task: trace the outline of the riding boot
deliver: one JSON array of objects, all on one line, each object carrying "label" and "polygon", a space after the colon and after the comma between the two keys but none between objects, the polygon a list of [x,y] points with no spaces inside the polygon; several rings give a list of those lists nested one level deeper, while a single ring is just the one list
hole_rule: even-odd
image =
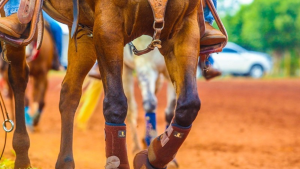
[{"label": "riding boot", "polygon": [[227,40],[226,39],[225,35],[222,34],[222,32],[216,29],[207,22],[205,22],[205,31],[203,36],[200,41],[201,47],[202,45],[206,46],[215,45],[223,42]]},{"label": "riding boot", "polygon": [[209,64],[208,64],[206,60],[206,56],[202,55],[204,56],[200,56],[200,58],[199,65],[202,71],[202,76],[207,80],[209,80],[213,78],[221,75],[222,73],[218,70],[214,68]]},{"label": "riding boot", "polygon": [[17,13],[16,13],[6,17],[1,17],[0,20],[0,32],[1,32],[8,35],[17,38],[21,38],[19,37],[23,34],[27,27],[27,24],[21,24],[18,18]]},{"label": "riding boot", "polygon": [[165,132],[165,133],[154,139],[151,143],[148,150],[145,150],[137,154],[134,159],[134,169],[165,169],[168,163],[174,159],[177,152],[189,133],[192,126],[188,127],[184,127],[177,125],[179,124],[172,123],[168,128]]},{"label": "riding boot", "polygon": [[209,66],[204,70],[202,71],[203,77],[207,80],[209,80],[213,78],[221,75],[222,74],[219,70],[215,69],[211,66]]},{"label": "riding boot", "polygon": [[105,126],[105,132],[106,152],[106,164],[105,169],[130,169],[128,161],[126,143],[126,125],[124,124],[120,124],[106,123]]}]

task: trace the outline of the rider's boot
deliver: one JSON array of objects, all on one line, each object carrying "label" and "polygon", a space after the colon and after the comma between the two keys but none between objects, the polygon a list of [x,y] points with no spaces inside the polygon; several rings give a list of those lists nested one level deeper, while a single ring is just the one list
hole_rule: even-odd
[{"label": "rider's boot", "polygon": [[116,169],[114,168],[123,169],[129,169],[129,165],[128,161],[126,143],[126,125],[124,124],[118,124],[106,123],[105,126],[105,132],[106,152],[106,164],[105,169]]},{"label": "rider's boot", "polygon": [[184,127],[178,125],[178,124],[172,123],[168,128],[165,132],[165,133],[159,136],[152,141],[150,145],[148,150],[145,150],[137,154],[134,159],[134,169],[165,169],[168,163],[173,160],[177,152],[184,141],[188,135],[190,131],[191,127]]},{"label": "rider's boot", "polygon": [[21,24],[18,18],[17,13],[16,13],[6,17],[1,17],[0,20],[0,32],[1,32],[16,38],[21,38],[19,37],[23,34],[27,27],[27,24]]},{"label": "rider's boot", "polygon": [[209,66],[204,70],[202,71],[203,77],[207,80],[209,80],[213,78],[221,75],[222,73],[218,70],[212,67],[213,66]]},{"label": "rider's boot", "polygon": [[201,40],[200,44],[203,45],[208,46],[213,45],[224,42],[225,40],[226,42],[226,38],[225,35],[222,34],[222,32],[216,29],[207,22],[205,22],[205,31],[204,35],[201,39]]}]

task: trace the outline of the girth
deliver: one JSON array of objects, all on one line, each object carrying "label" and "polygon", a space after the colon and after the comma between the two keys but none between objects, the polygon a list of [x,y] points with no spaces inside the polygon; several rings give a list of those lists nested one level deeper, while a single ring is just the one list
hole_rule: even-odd
[{"label": "girth", "polygon": [[[35,35],[36,31],[38,31],[37,42],[37,48],[39,49],[41,45],[43,34],[43,25],[44,27],[43,20],[43,16],[41,13],[43,4],[43,0],[21,0],[21,1],[17,15],[19,20],[22,24],[26,24],[30,23],[29,29],[29,35],[27,36],[23,35],[19,38],[12,37],[1,32],[0,33],[0,40],[8,43],[14,46],[25,46],[29,44],[33,39]],[[1,0],[0,3],[0,8],[1,10],[4,6],[8,1],[9,0]]]},{"label": "girth", "polygon": [[[153,38],[151,43],[150,43],[146,49],[142,50],[137,50],[135,46],[130,42],[129,44],[133,49],[134,54],[137,55],[142,55],[151,51],[156,47],[159,48],[163,47],[161,45],[160,36],[164,26],[164,20],[166,7],[168,0],[148,0],[153,12],[154,20],[153,26],[154,32]],[[205,26],[204,22],[205,22],[203,11],[203,6],[206,1],[206,4],[209,8],[221,32],[225,35],[226,39],[224,42],[208,46],[204,46],[200,44],[201,45],[200,50],[200,55],[208,55],[212,53],[219,52],[221,52],[227,43],[228,37],[226,30],[224,26],[217,13],[213,3],[212,0],[200,0],[200,3],[198,11],[198,22],[200,29],[200,36],[201,38],[204,34],[205,30]],[[161,26],[157,27],[158,24],[162,25]]]}]

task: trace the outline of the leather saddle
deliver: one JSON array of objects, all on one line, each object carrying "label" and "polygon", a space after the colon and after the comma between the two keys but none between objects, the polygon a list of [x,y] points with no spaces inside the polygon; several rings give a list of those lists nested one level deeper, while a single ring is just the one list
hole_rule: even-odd
[{"label": "leather saddle", "polygon": [[[198,11],[198,22],[200,29],[200,36],[203,37],[205,30],[205,22],[203,8],[205,4],[208,6],[219,28],[222,33],[226,38],[227,39],[223,42],[207,46],[201,45],[200,48],[200,55],[204,55],[207,56],[212,53],[219,52],[221,52],[227,43],[228,39],[228,36],[225,28],[221,20],[218,15],[213,3],[212,0],[201,0],[200,3]],[[155,48],[156,47],[161,48],[160,34],[164,26],[164,22],[165,12],[168,0],[148,0],[153,12],[154,20],[153,26],[154,32],[153,39],[146,49],[142,50],[137,50],[131,42],[130,45],[133,49],[133,52],[137,55],[141,55],[149,52]],[[161,26],[156,26],[159,25]]]},{"label": "leather saddle", "polygon": [[[39,49],[40,48],[43,36],[44,25],[42,12],[43,0],[21,0],[18,12],[17,14],[20,22],[23,24],[29,24],[28,28],[27,29],[23,35],[19,38],[12,37],[1,32],[0,33],[0,40],[10,44],[17,47],[18,46],[25,46],[29,44],[33,39],[35,36],[36,31],[38,33],[37,38],[37,49]],[[3,9],[4,5],[9,1],[7,0],[0,0],[0,9]]]}]

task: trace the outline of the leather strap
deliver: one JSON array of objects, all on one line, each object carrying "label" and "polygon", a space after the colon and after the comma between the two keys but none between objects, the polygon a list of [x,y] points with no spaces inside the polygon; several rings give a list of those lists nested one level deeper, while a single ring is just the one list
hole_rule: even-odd
[{"label": "leather strap", "polygon": [[[8,1],[9,0],[0,0],[0,8],[1,10],[4,6]],[[3,16],[2,15],[2,17],[3,17]]]},{"label": "leather strap", "polygon": [[44,20],[42,12],[39,17],[37,28],[38,28],[37,33],[38,33],[37,36],[37,42],[36,49],[39,50],[42,44],[43,37],[44,33]]},{"label": "leather strap", "polygon": [[164,27],[164,22],[165,12],[168,0],[148,0],[149,3],[152,9],[154,18],[153,29],[154,29],[154,33],[152,41],[145,50],[137,50],[135,46],[131,43],[129,45],[133,47],[133,51],[135,55],[142,55],[147,53],[153,50],[155,47],[160,48],[161,48],[161,43],[160,39],[161,33]]},{"label": "leather strap", "polygon": [[73,0],[73,22],[71,32],[71,37],[72,39],[75,34],[77,30],[78,26],[79,10],[79,0]]},{"label": "leather strap", "polygon": [[19,18],[20,23],[24,24],[28,24],[32,19],[34,12],[36,0],[21,0],[19,8],[17,15],[18,15],[18,20]]},{"label": "leather strap", "polygon": [[18,46],[25,46],[29,44],[33,39],[35,35],[37,27],[38,24],[37,24],[40,19],[42,19],[42,17],[40,17],[41,13],[42,6],[43,4],[43,0],[36,0],[33,17],[32,18],[31,22],[29,35],[26,39],[20,38],[15,38],[7,35],[1,32],[0,33],[0,40],[2,40],[12,45],[17,47]]}]

